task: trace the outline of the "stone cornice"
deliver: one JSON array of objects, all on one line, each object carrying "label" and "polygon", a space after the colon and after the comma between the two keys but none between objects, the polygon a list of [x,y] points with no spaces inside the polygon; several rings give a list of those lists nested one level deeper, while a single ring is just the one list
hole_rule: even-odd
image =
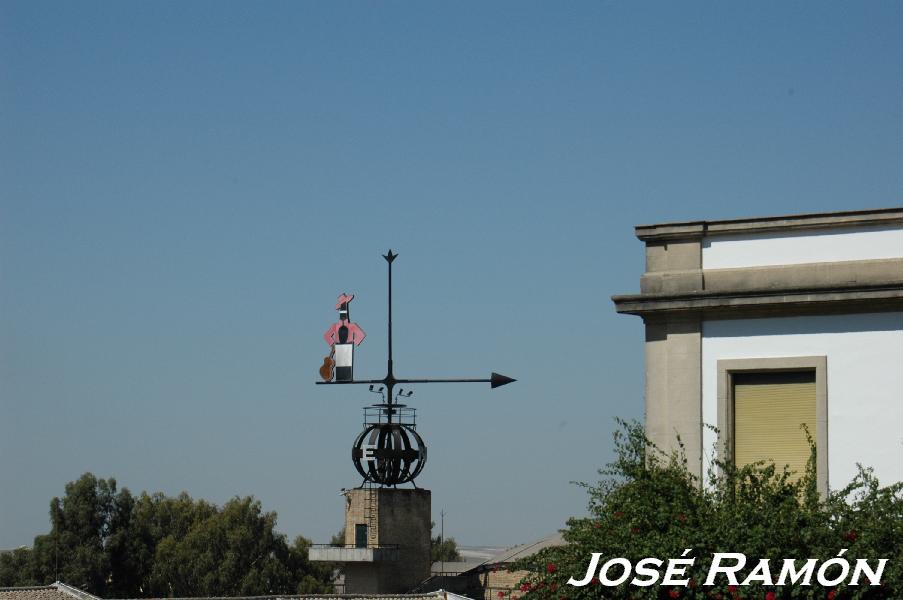
[{"label": "stone cornice", "polygon": [[708,291],[704,290],[693,293],[616,295],[612,297],[618,313],[639,315],[644,317],[669,314],[704,314],[706,318],[736,318],[773,315],[788,316],[794,314],[824,314],[858,312],[872,312],[903,309],[903,283],[889,284],[744,291],[740,292]]},{"label": "stone cornice", "polygon": [[697,221],[666,223],[635,226],[636,237],[646,242],[700,239],[707,236],[735,234],[747,234],[779,231],[784,232],[802,230],[893,225],[903,223],[903,207],[881,209],[792,215],[760,218],[749,218],[725,220]]}]

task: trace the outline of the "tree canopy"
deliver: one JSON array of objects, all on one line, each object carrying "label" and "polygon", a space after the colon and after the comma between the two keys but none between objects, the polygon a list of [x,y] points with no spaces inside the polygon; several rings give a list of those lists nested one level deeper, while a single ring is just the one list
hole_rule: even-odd
[{"label": "tree canopy", "polygon": [[307,560],[308,540],[299,536],[290,545],[284,535],[275,531],[276,512],[263,512],[260,502],[252,497],[230,499],[221,507],[182,493],[177,498],[143,492],[136,498],[125,488],[117,491],[115,479],[99,479],[89,472],[66,486],[63,498],[54,498],[50,504],[51,532],[36,537],[32,549],[19,549],[0,556],[0,586],[42,585],[60,580],[102,597],[147,597],[257,595],[281,593],[316,593],[332,591],[330,567],[311,563]]},{"label": "tree canopy", "polygon": [[453,562],[461,560],[461,556],[458,552],[456,542],[453,537],[447,537],[444,539],[438,536],[432,539],[431,548],[431,558],[432,562],[437,562],[441,561],[448,562]]}]

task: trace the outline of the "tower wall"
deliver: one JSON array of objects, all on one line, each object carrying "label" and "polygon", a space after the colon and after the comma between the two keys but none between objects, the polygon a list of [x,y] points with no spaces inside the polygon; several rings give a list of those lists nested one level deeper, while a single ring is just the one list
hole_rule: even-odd
[{"label": "tower wall", "polygon": [[345,579],[346,593],[402,593],[408,591],[430,576],[431,491],[421,489],[372,488],[362,488],[346,491],[345,545],[356,545],[356,534],[359,525],[367,525],[367,548],[397,546],[396,559],[382,559],[367,563],[346,563]]}]

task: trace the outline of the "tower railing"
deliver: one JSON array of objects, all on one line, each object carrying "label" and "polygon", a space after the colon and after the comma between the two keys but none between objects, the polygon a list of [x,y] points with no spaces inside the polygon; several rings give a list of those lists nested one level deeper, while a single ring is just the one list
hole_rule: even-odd
[{"label": "tower railing", "polygon": [[364,408],[364,426],[391,423],[408,426],[416,429],[416,409],[402,404],[377,404]]}]

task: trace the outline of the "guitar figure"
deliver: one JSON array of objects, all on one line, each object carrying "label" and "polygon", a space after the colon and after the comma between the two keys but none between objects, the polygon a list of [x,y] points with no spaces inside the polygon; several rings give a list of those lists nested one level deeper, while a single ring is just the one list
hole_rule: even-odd
[{"label": "guitar figure", "polygon": [[319,374],[324,381],[332,381],[334,376],[335,362],[334,357],[335,351],[333,346],[329,355],[324,358],[323,365],[319,369]]}]

